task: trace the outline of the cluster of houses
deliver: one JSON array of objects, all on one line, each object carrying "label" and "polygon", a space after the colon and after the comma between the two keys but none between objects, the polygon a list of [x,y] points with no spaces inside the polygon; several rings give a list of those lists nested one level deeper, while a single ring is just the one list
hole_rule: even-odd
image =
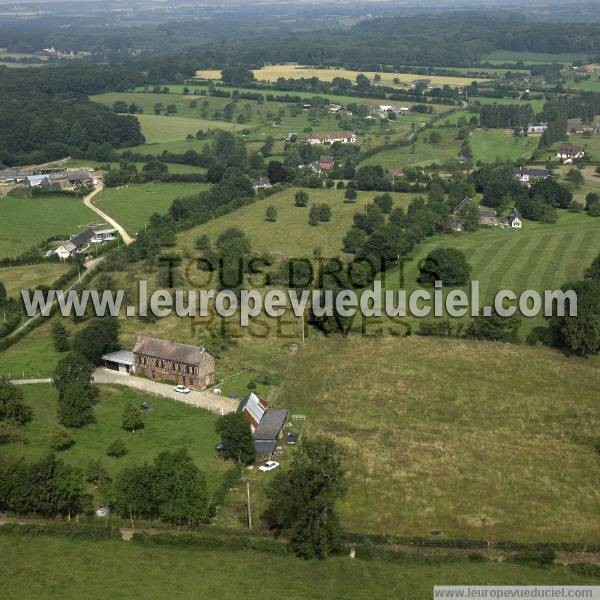
[{"label": "cluster of houses", "polygon": [[570,143],[563,143],[559,145],[556,155],[556,157],[565,161],[571,161],[577,159],[583,158],[585,155],[585,150],[582,146]]},{"label": "cluster of houses", "polygon": [[[132,351],[121,350],[103,355],[102,360],[105,368],[127,374],[134,374],[154,381],[185,386],[193,389],[202,390],[215,383],[215,359],[205,348],[138,335]],[[277,446],[277,440],[281,438],[283,429],[288,420],[288,410],[269,407],[267,402],[251,391],[238,405],[237,412],[242,414],[250,424],[257,453],[265,455],[273,454]]]},{"label": "cluster of houses", "polygon": [[355,133],[349,132],[338,132],[340,133],[310,134],[305,139],[306,143],[313,144],[332,144],[337,142],[345,144],[348,143],[356,143],[357,137]]},{"label": "cluster of houses", "polygon": [[56,254],[61,260],[65,260],[75,255],[86,251],[93,246],[98,246],[117,239],[117,229],[111,229],[93,230],[88,228],[83,231],[75,235],[71,236],[69,240],[63,242],[53,251],[48,255]]},{"label": "cluster of houses", "polygon": [[0,183],[9,184],[25,184],[32,188],[44,188],[54,191],[73,191],[82,187],[89,187],[97,184],[104,178],[105,171],[95,171],[91,169],[80,169],[76,170],[66,169],[29,170],[13,169],[0,170]]},{"label": "cluster of houses", "polygon": [[352,112],[344,105],[331,103],[329,107],[329,113],[335,115],[352,116]]},{"label": "cluster of houses", "polygon": [[[503,229],[521,229],[523,225],[523,219],[521,214],[516,207],[513,207],[506,219],[500,219],[496,210],[485,207],[478,207],[479,211],[479,225],[496,227],[499,226]],[[452,215],[447,219],[446,224],[448,228],[455,232],[459,233],[464,231],[464,226],[460,219],[462,209],[473,204],[473,200],[469,197],[465,197],[457,207]]]},{"label": "cluster of houses", "polygon": [[372,107],[372,111],[378,114],[382,118],[388,118],[390,113],[399,114],[407,114],[411,111],[409,107],[402,106],[398,107],[390,105],[379,105]]}]

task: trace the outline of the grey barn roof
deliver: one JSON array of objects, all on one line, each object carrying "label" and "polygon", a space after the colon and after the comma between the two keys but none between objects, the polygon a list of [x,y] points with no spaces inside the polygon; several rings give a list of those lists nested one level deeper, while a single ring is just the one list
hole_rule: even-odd
[{"label": "grey barn roof", "polygon": [[275,440],[255,440],[255,444],[254,442],[256,452],[260,454],[271,454],[275,451],[277,444]]},{"label": "grey barn roof", "polygon": [[104,355],[100,358],[104,361],[114,362],[114,363],[127,365],[132,366],[134,362],[133,352],[125,350],[121,350],[113,352]]},{"label": "grey barn roof", "polygon": [[254,432],[254,438],[256,442],[270,440],[276,440],[287,419],[288,413],[287,409],[277,409],[270,408],[266,412]]},{"label": "grey barn roof", "polygon": [[212,361],[212,356],[207,352],[205,348],[157,339],[139,335],[133,351],[134,354],[140,354],[157,358],[194,365],[203,363],[208,359]]},{"label": "grey barn roof", "polygon": [[69,240],[77,249],[82,247],[89,243],[94,236],[94,231],[87,229],[74,236]]}]

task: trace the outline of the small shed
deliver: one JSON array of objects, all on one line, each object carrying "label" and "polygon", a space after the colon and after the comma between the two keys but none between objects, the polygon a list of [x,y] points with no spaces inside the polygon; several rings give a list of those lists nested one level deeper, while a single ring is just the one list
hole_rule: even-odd
[{"label": "small shed", "polygon": [[132,351],[121,350],[103,355],[101,358],[106,368],[112,370],[129,374],[133,372],[134,359]]}]

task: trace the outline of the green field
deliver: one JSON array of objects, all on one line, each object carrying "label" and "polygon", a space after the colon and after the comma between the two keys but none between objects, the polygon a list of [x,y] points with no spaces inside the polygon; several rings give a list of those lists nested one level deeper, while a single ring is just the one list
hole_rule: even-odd
[{"label": "green field", "polygon": [[600,421],[597,406],[600,360],[568,358],[551,349],[490,343],[410,337],[357,337],[310,340],[288,365],[287,377],[277,400],[293,412],[306,415],[306,430],[324,432],[346,447],[350,490],[342,505],[343,523],[350,530],[427,536],[434,528],[449,536],[485,539],[600,541],[598,485],[600,481],[600,468],[595,447]]},{"label": "green field", "polygon": [[566,567],[539,569],[504,563],[452,563],[445,565],[383,562],[334,558],[324,561],[303,561],[292,557],[278,556],[252,551],[209,551],[191,548],[162,546],[143,546],[133,542],[72,540],[48,537],[7,536],[0,533],[0,575],[3,581],[3,597],[7,600],[20,600],[25,597],[46,600],[125,598],[139,598],[141,588],[147,600],[165,599],[237,600],[251,590],[260,590],[261,600],[279,600],[286,597],[308,600],[357,599],[392,597],[396,600],[431,600],[433,586],[437,584],[591,584],[592,580],[579,578]]},{"label": "green field", "polygon": [[430,143],[428,140],[431,130],[422,130],[416,142],[411,145],[378,152],[365,160],[360,164],[367,164],[380,165],[385,168],[395,168],[418,165],[425,166],[435,163],[440,163],[449,158],[458,159],[461,142],[456,139],[457,130],[453,128],[447,129],[439,128],[435,130],[442,134],[442,140],[437,143]]},{"label": "green field", "polygon": [[[182,140],[189,134],[195,135],[199,129],[215,128],[215,122],[211,121],[187,117],[146,115],[136,115],[141,124],[141,130],[146,139],[147,143],[151,144]],[[223,129],[233,129],[235,125],[223,122],[218,125]]]},{"label": "green field", "polygon": [[520,61],[527,63],[561,63],[565,65],[570,65],[576,61],[589,62],[589,56],[585,54],[575,53],[560,53],[556,54],[535,52],[521,52],[502,50],[497,50],[482,57],[482,62],[489,62],[493,64],[512,63]]},{"label": "green field", "polygon": [[77,233],[82,228],[91,223],[99,223],[99,217],[83,205],[81,199],[74,197],[55,195],[50,195],[30,198],[0,197],[0,258],[8,256],[13,257],[52,236],[61,235],[66,237]]},{"label": "green field", "polygon": [[[371,203],[377,192],[358,192],[357,203],[344,203],[344,190],[308,190],[311,204],[326,203],[332,207],[332,217],[330,222],[320,223],[317,227],[308,225],[308,216],[309,208],[299,208],[294,206],[294,195],[298,188],[291,188],[237,210],[234,214],[214,219],[207,223],[184,232],[178,237],[178,245],[193,254],[194,244],[198,236],[206,234],[214,241],[219,234],[229,227],[240,227],[249,237],[254,251],[260,252],[269,251],[279,257],[311,257],[313,249],[319,247],[325,256],[336,255],[341,252],[343,239],[351,225],[354,213],[364,210],[365,202]],[[277,210],[277,222],[271,223],[265,221],[265,210],[271,203]],[[395,206],[406,206],[413,195],[394,193]]]},{"label": "green field", "polygon": [[478,96],[470,98],[473,104],[478,103],[482,105],[485,104],[530,104],[535,114],[542,111],[545,100],[520,100],[512,98],[496,98],[490,97]]},{"label": "green field", "polygon": [[[89,458],[100,459],[111,476],[115,476],[123,468],[150,462],[162,451],[185,447],[197,466],[207,474],[207,480],[212,490],[229,464],[215,456],[213,449],[219,441],[214,429],[216,416],[205,410],[196,408],[174,400],[156,397],[118,386],[101,385],[99,401],[94,407],[96,422],[72,431],[76,444],[59,454],[64,461],[85,470]],[[23,456],[29,461],[41,458],[50,451],[50,434],[57,425],[57,391],[49,384],[24,385],[25,400],[33,408],[33,419],[23,428],[27,439],[26,443],[14,443],[3,447],[3,454],[18,457]],[[131,433],[121,429],[122,415],[125,405],[130,402],[138,406],[145,400],[151,407],[144,417],[144,428]],[[129,450],[128,454],[118,459],[106,456],[106,448],[116,439],[122,439]]]},{"label": "green field", "polygon": [[[112,169],[118,168],[119,164],[115,162],[111,163],[101,163],[83,160],[72,159],[67,163],[67,167],[72,168],[91,168],[98,169],[103,166],[108,166]],[[188,164],[168,163],[169,174],[189,174],[196,173],[196,174],[205,172],[207,170]],[[139,172],[141,172],[146,163],[140,162],[134,162],[133,165],[135,165]]]},{"label": "green field", "polygon": [[21,289],[32,288],[42,284],[49,284],[54,281],[61,275],[67,271],[69,267],[63,262],[48,262],[39,264],[0,268],[0,280],[5,286],[9,296],[17,297]]},{"label": "green field", "polygon": [[516,161],[529,158],[538,146],[539,138],[522,136],[517,138],[507,131],[495,129],[483,130],[485,129],[477,129],[470,134],[470,145],[472,152],[472,157],[474,162],[480,161],[488,163],[498,160],[505,160]]},{"label": "green field", "polygon": [[94,198],[94,204],[118,221],[130,234],[135,235],[146,224],[153,213],[165,214],[175,198],[194,195],[207,188],[207,184],[197,183],[146,183],[117,188],[106,188]]}]

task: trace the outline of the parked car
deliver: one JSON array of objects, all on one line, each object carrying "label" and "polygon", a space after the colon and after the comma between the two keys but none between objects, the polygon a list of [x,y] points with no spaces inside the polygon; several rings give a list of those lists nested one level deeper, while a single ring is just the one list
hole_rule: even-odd
[{"label": "parked car", "polygon": [[191,390],[188,388],[182,385],[178,385],[173,388],[175,392],[186,394],[190,393]]},{"label": "parked car", "polygon": [[261,465],[258,470],[262,472],[266,472],[271,471],[275,469],[279,466],[279,463],[275,461],[267,461]]}]

